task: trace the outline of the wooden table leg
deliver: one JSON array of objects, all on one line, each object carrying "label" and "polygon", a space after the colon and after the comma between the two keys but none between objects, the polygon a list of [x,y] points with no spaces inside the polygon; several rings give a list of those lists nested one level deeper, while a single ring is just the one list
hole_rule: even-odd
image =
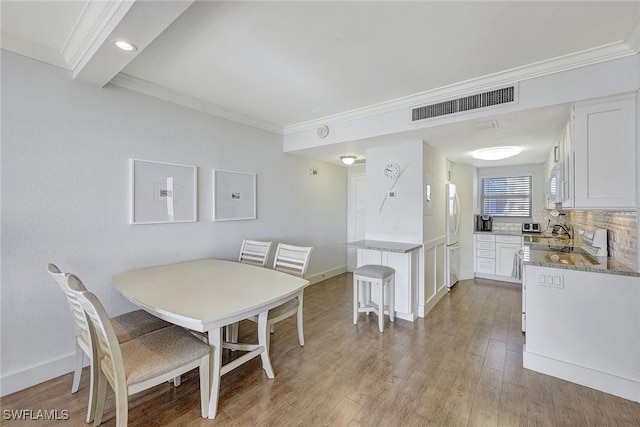
[{"label": "wooden table leg", "polygon": [[210,367],[209,372],[210,378],[209,382],[210,386],[210,390],[208,414],[208,419],[214,419],[216,416],[221,376],[222,356],[222,328],[218,327],[208,331],[208,342],[211,350],[210,357]]},{"label": "wooden table leg", "polygon": [[269,355],[268,350],[268,336],[269,332],[267,326],[268,310],[259,314],[258,319],[258,337],[259,345],[263,347],[261,355],[263,365],[263,369],[266,371],[268,378],[274,378],[274,372],[271,364]]}]

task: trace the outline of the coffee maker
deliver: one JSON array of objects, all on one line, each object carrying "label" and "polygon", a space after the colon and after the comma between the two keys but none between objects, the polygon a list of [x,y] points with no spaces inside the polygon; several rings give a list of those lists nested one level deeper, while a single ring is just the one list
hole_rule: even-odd
[{"label": "coffee maker", "polygon": [[488,215],[476,215],[476,231],[492,231],[492,223],[493,219],[492,216]]}]

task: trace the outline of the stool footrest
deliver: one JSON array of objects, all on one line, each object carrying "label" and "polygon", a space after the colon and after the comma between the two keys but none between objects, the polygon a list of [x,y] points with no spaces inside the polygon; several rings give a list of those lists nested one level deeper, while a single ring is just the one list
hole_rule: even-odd
[{"label": "stool footrest", "polygon": [[[380,332],[384,332],[384,315],[388,314],[391,322],[395,321],[395,312],[394,305],[395,289],[394,285],[395,277],[395,270],[387,266],[367,265],[359,268],[353,273],[354,299],[354,324],[358,324],[358,313],[366,313],[367,315],[372,312],[378,316],[378,323]],[[371,292],[372,284],[377,285],[377,303],[371,300]]]}]

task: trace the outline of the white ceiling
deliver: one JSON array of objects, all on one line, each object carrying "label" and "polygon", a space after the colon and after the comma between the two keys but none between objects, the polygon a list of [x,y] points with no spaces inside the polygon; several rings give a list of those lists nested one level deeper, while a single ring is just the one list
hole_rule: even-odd
[{"label": "white ceiling", "polygon": [[[110,82],[281,133],[302,124],[519,67],[596,48],[616,49],[625,54],[636,54],[640,1],[496,2],[365,2],[223,2],[213,1],[151,2],[89,1],[2,1],[2,48],[67,68],[80,80],[102,85]],[[500,145],[512,140],[525,149],[518,162],[542,162],[566,115],[568,106],[497,116],[498,128],[488,131],[472,131],[467,123],[447,125],[416,131],[415,136],[423,138],[452,160],[469,162],[471,147]],[[114,51],[111,42],[115,36],[129,37],[139,48],[133,55]],[[365,146],[394,142],[394,138],[386,138],[331,147],[338,153],[350,147],[364,153]],[[301,154],[333,162],[336,154],[325,149],[310,149]]]}]

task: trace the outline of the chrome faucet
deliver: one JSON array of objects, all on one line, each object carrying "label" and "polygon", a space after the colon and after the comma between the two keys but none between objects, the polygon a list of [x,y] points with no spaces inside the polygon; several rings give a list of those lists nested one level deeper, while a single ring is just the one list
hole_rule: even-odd
[{"label": "chrome faucet", "polygon": [[556,228],[561,228],[569,237],[570,240],[572,237],[572,232],[570,231],[571,227],[569,224],[568,228],[569,226],[569,229],[564,226],[565,225],[559,224],[554,226],[554,231],[556,231]]}]

